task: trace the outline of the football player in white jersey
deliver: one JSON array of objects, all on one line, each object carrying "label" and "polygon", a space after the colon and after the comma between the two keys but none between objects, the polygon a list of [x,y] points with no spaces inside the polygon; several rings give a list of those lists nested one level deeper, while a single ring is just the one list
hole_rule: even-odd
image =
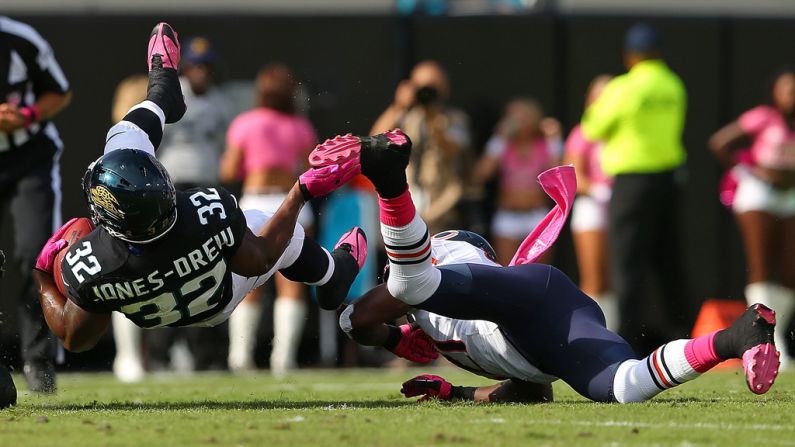
[{"label": "football player in white jersey", "polygon": [[[386,284],[376,288],[343,312],[340,326],[356,340],[367,345],[381,345],[409,359],[431,360],[434,348],[454,362],[483,376],[511,379],[496,386],[483,388],[455,387],[438,376],[420,376],[404,384],[403,394],[449,399],[492,400],[536,400],[550,398],[549,383],[560,378],[580,394],[594,401],[627,403],[647,400],[664,390],[693,379],[728,358],[742,358],[748,389],[762,395],[773,385],[780,364],[773,339],[775,312],[759,304],[752,305],[731,327],[695,339],[671,341],[639,360],[626,341],[606,328],[604,316],[597,304],[577,288],[566,275],[549,265],[527,263],[505,267],[463,245],[474,239],[460,231],[429,238],[427,227],[414,208],[405,175],[412,143],[399,129],[373,137],[350,137],[346,144],[321,146],[310,155],[310,162],[315,168],[358,160],[362,173],[374,183],[379,196],[381,230],[389,260],[389,275]],[[384,323],[407,313],[414,316],[415,324],[395,327]]]}]

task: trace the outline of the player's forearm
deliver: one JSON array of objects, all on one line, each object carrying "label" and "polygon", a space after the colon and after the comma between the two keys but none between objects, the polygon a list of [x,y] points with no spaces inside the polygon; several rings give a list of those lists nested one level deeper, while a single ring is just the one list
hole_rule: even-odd
[{"label": "player's forearm", "polygon": [[[359,344],[365,346],[381,346],[386,347],[385,345],[390,337],[390,326],[385,324],[379,324],[374,326],[354,328],[349,334],[354,341]],[[392,327],[398,331],[398,337],[400,334],[400,329]]]},{"label": "player's forearm", "polygon": [[274,266],[284,252],[292,239],[299,214],[305,203],[303,195],[297,181],[279,208],[270,220],[262,227],[258,233],[260,243],[265,255],[265,264],[269,266]]},{"label": "player's forearm", "polygon": [[37,287],[40,306],[46,322],[53,334],[66,344],[67,336],[64,323],[64,307],[67,300],[57,289],[51,276],[46,273],[37,270],[33,270],[33,278]]},{"label": "player's forearm", "polygon": [[53,92],[47,92],[39,96],[36,103],[40,116],[40,120],[48,120],[54,117],[70,103],[72,98],[72,93],[70,92],[63,93]]},{"label": "player's forearm", "polygon": [[536,384],[510,379],[494,385],[486,387],[479,387],[474,390],[473,400],[481,402],[504,403],[538,403],[551,402],[553,399],[552,387],[548,384]]},{"label": "player's forearm", "polygon": [[98,328],[88,327],[81,329],[79,325],[75,325],[68,308],[68,300],[59,291],[50,275],[34,269],[33,276],[38,290],[39,302],[46,322],[51,331],[62,343],[64,348],[72,352],[83,352],[94,347],[105,330],[99,330]]}]

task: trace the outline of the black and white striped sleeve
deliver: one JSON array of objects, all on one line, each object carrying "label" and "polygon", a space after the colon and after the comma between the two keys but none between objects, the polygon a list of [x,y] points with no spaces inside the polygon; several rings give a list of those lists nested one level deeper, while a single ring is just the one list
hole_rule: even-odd
[{"label": "black and white striped sleeve", "polygon": [[43,93],[49,92],[66,93],[69,89],[69,83],[56,59],[49,43],[31,26],[5,17],[0,17],[0,31],[10,37],[12,48],[25,63],[28,73],[28,78],[32,83],[34,95],[38,96]]}]

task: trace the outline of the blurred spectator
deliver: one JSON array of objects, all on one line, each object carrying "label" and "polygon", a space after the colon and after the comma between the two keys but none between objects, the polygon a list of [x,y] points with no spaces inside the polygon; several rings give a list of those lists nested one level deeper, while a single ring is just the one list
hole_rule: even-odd
[{"label": "blurred spectator", "polygon": [[[544,118],[542,107],[534,99],[515,99],[508,104],[504,115],[497,126],[496,132],[487,143],[485,152],[474,169],[475,182],[481,185],[499,173],[499,185],[497,211],[493,218],[491,231],[499,262],[504,265],[508,265],[522,241],[550,210],[548,198],[537,181],[537,175],[559,163],[562,148],[560,123],[552,118]],[[549,262],[552,251],[547,251],[539,262]]]},{"label": "blurred spectator", "polygon": [[181,86],[188,110],[180,121],[171,125],[168,132],[164,133],[163,140],[157,154],[158,158],[167,169],[177,189],[181,190],[199,186],[210,186],[217,185],[219,181],[219,162],[224,146],[224,137],[232,117],[232,106],[223,94],[214,86],[214,75],[217,55],[209,40],[203,37],[194,37],[186,42],[183,46]]},{"label": "blurred spectator", "polygon": [[[316,143],[316,132],[308,120],[295,114],[296,81],[288,67],[282,64],[272,64],[259,71],[256,81],[256,108],[240,115],[232,122],[227,135],[227,147],[221,163],[221,178],[225,183],[243,178],[243,195],[239,204],[243,210],[254,208],[274,212],[278,209],[305,164],[306,157]],[[274,305],[274,337],[270,363],[272,374],[280,376],[297,367],[296,357],[304,327],[307,309],[304,285],[287,280],[279,272],[274,275],[277,295]],[[255,367],[253,356],[258,325],[262,311],[258,292],[253,292],[242,302],[229,319],[229,366],[233,371],[249,370]],[[310,206],[306,204],[299,217],[299,223],[309,231],[315,221]]]},{"label": "blurred spectator", "polygon": [[449,94],[449,82],[446,72],[436,61],[425,61],[416,65],[412,71],[410,79],[402,81],[397,88],[394,101],[381,115],[371,129],[371,135],[399,127],[411,138],[414,144],[407,175],[411,191],[421,216],[427,223],[431,234],[452,228],[464,228],[457,208],[460,201],[467,196],[467,181],[473,156],[470,145],[469,119],[463,112],[446,105]]},{"label": "blurred spectator", "polygon": [[668,68],[662,57],[659,33],[652,26],[640,23],[630,28],[625,38],[624,59],[628,72],[611,80],[597,100],[586,110],[582,123],[583,136],[590,141],[604,141],[600,164],[605,173],[615,178],[609,212],[609,234],[611,266],[622,318],[621,333],[641,354],[659,344],[651,335],[645,317],[650,291],[647,286],[655,275],[662,290],[664,312],[654,312],[656,322],[666,323],[671,333],[654,335],[668,339],[686,335],[689,314],[681,272],[681,260],[678,249],[677,192],[674,171],[686,161],[682,138],[686,109],[686,91],[680,78]]},{"label": "blurred spectator", "polygon": [[[795,305],[795,269],[792,265],[792,255],[795,251],[795,130],[795,70],[783,70],[776,75],[771,86],[770,103],[752,108],[713,135],[708,144],[725,167],[736,165],[729,174],[736,188],[733,192],[733,201],[729,201],[736,216],[744,241],[748,272],[745,294],[749,304],[761,303],[775,310],[777,314],[775,341],[782,353],[781,360],[783,367],[792,361],[787,353],[789,324]],[[750,144],[750,149],[735,157],[733,150]]]},{"label": "blurred spectator", "polygon": [[67,106],[71,99],[69,84],[48,43],[36,30],[25,24],[0,15],[0,116],[0,209],[4,210],[9,204],[14,227],[15,243],[14,258],[19,266],[22,287],[18,299],[18,321],[24,373],[30,390],[38,392],[53,392],[55,388],[55,373],[54,366],[56,343],[44,320],[31,275],[39,251],[50,236],[61,224],[61,204],[60,157],[63,150],[63,144],[51,119]]},{"label": "blurred spectator", "polygon": [[123,79],[117,86],[114,95],[112,106],[112,111],[111,115],[113,122],[118,122],[122,120],[132,106],[142,101],[146,98],[148,79],[147,74],[134,74]]},{"label": "blurred spectator", "polygon": [[[117,379],[123,382],[136,382],[142,380],[145,374],[141,339],[143,330],[119,312],[113,312],[111,317],[114,340],[116,351],[112,368]],[[118,85],[115,92],[112,107],[112,122],[118,122],[122,120],[130,108],[144,100],[147,94],[148,76],[144,74],[135,74],[123,79]]]},{"label": "blurred spectator", "polygon": [[[570,132],[565,147],[565,163],[574,165],[577,176],[577,196],[572,207],[571,226],[578,263],[581,289],[598,303],[602,309],[609,329],[618,330],[619,318],[616,300],[610,286],[608,263],[607,230],[608,214],[611,186],[611,180],[601,169],[599,158],[602,147],[601,143],[586,140],[579,125]],[[600,75],[591,82],[586,95],[586,108],[595,101],[611,78],[607,75]]]},{"label": "blurred spectator", "polygon": [[[214,73],[217,68],[218,56],[215,48],[207,38],[198,36],[186,40],[182,47],[182,74],[179,80],[188,110],[179,122],[170,125],[169,131],[164,133],[157,155],[158,159],[166,167],[177,190],[184,190],[200,186],[214,186],[219,184],[219,161],[224,148],[225,135],[232,117],[232,104],[215,85]],[[157,329],[145,332],[151,367],[155,369],[165,368],[171,363],[170,350],[176,340],[182,339],[186,342],[193,359],[192,369],[204,370],[225,368],[225,360],[217,353],[226,349],[225,325],[209,328]]]}]

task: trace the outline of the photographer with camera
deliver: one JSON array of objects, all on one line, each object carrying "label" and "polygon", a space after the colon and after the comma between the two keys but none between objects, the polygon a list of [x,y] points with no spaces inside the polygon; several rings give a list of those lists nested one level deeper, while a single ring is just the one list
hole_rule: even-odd
[{"label": "photographer with camera", "polygon": [[432,234],[448,228],[460,228],[468,226],[461,219],[459,202],[472,196],[467,180],[470,176],[473,160],[470,144],[469,119],[462,111],[448,106],[446,102],[449,96],[449,82],[445,70],[436,61],[423,61],[413,68],[410,79],[402,81],[397,87],[394,101],[380,116],[371,130],[371,134],[383,132],[399,126],[414,142],[407,174],[409,185],[421,216],[427,223]]}]

